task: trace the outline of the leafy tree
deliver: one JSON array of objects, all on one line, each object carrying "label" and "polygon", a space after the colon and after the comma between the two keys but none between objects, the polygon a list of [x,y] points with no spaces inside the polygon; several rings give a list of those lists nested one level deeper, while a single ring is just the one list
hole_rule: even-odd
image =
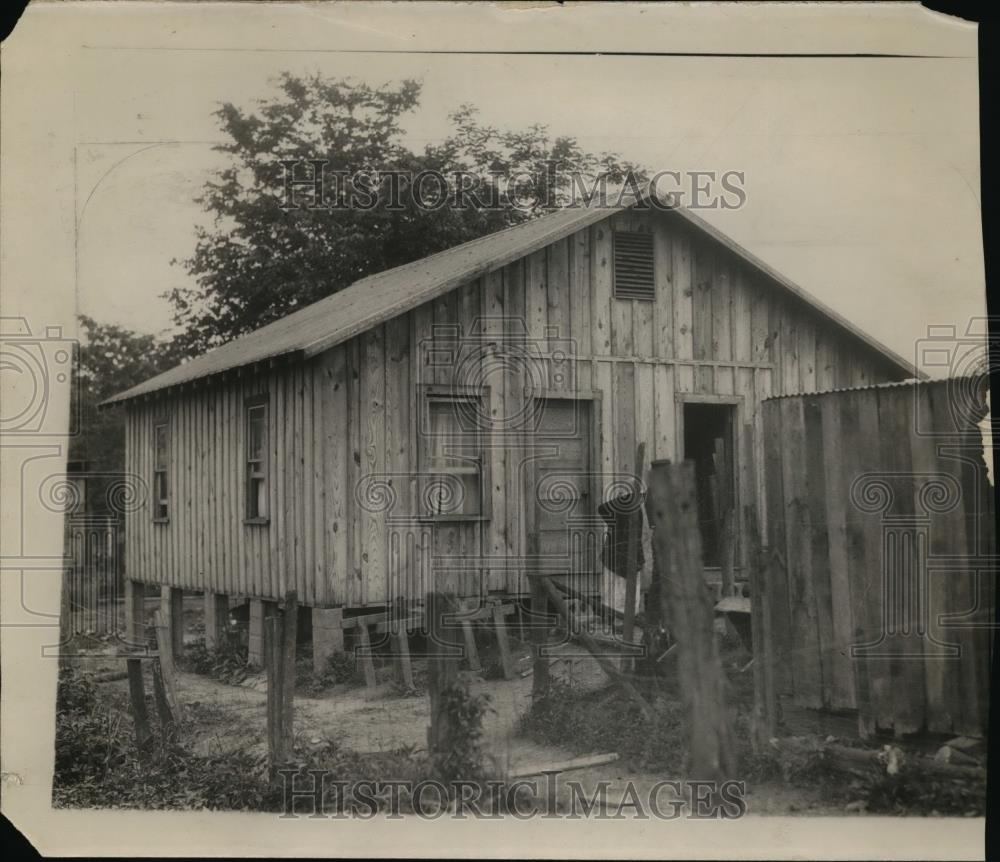
[{"label": "leafy tree", "polygon": [[[274,96],[259,102],[254,112],[226,103],[215,113],[228,140],[217,148],[231,155],[231,164],[207,184],[199,201],[214,218],[211,227],[199,229],[194,255],[182,263],[197,285],[168,292],[185,347],[195,353],[252,330],[348,286],[356,280],[511,225],[565,203],[571,191],[570,171],[619,183],[633,166],[610,154],[595,155],[584,152],[573,138],[550,139],[544,125],[512,133],[481,124],[473,106],[462,106],[450,116],[454,131],[442,142],[415,153],[403,143],[402,118],[417,107],[421,88],[413,80],[378,88],[354,81],[282,75]],[[342,207],[327,205],[286,208],[285,162],[301,162],[297,175],[310,174],[309,160],[326,160],[326,177],[382,172],[370,185],[376,205]],[[407,183],[385,179],[388,172],[412,177],[433,170],[449,179],[450,188],[435,195],[422,186],[424,203],[442,202],[440,208],[418,207]],[[337,200],[337,182],[326,183],[327,200],[308,203],[329,204]],[[461,184],[479,184],[475,198],[455,194]],[[497,175],[519,175],[510,188]]]},{"label": "leafy tree", "polygon": [[[140,334],[117,325],[100,323],[82,314],[79,318],[81,331],[71,409],[78,411],[80,433],[71,439],[69,460],[87,460],[91,472],[112,473],[124,470],[124,432],[125,416],[123,410],[99,410],[97,405],[102,401],[180,363],[185,357],[183,346],[179,341],[163,341],[151,335]],[[106,482],[96,481],[88,483],[88,509],[101,511],[104,505],[102,499]]]}]

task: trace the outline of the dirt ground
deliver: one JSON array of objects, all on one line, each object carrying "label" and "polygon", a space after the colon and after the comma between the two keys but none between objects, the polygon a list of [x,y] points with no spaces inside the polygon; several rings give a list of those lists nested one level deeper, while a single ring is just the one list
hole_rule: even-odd
[{"label": "dirt ground", "polygon": [[[430,712],[426,691],[403,695],[390,683],[383,683],[370,691],[363,686],[335,685],[316,698],[296,694],[294,721],[296,739],[301,746],[322,745],[325,740],[334,740],[339,747],[361,753],[385,752],[405,747],[417,750],[425,748]],[[178,671],[176,685],[185,716],[186,736],[195,753],[207,755],[240,750],[264,751],[265,742],[266,681],[262,675],[250,677],[237,686],[202,675]],[[489,681],[465,671],[472,692],[489,694],[491,708],[484,720],[484,748],[498,770],[506,775],[579,757],[580,753],[537,743],[518,734],[518,721],[529,707],[532,683],[531,675]],[[774,782],[746,787],[749,815],[844,815],[843,807],[823,801],[820,788],[806,790]],[[610,805],[622,797],[624,781],[632,780],[641,795],[657,781],[684,776],[627,772],[621,761],[566,774],[589,789],[602,779],[611,782],[607,797]],[[609,682],[592,657],[580,655],[580,647],[566,646],[563,659],[552,664],[552,675],[571,681],[579,688],[601,688]],[[186,642],[200,638],[200,601],[185,601]],[[114,661],[95,656],[85,661],[86,669],[95,671],[120,670]],[[123,679],[102,683],[117,698],[127,699],[127,684]],[[515,656],[521,669],[531,668],[527,652]]]}]

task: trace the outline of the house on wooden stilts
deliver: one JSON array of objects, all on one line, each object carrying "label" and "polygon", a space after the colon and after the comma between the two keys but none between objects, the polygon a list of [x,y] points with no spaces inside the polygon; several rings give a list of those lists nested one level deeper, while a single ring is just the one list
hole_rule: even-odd
[{"label": "house on wooden stilts", "polygon": [[[251,653],[259,658],[264,614],[291,588],[312,614],[315,655],[322,657],[341,646],[344,622],[398,605],[415,608],[427,590],[445,585],[469,602],[510,607],[530,595],[525,572],[534,565],[577,577],[584,593],[600,591],[603,524],[595,509],[632,482],[638,445],[643,442],[647,460],[693,458],[705,501],[720,440],[736,512],[763,493],[762,401],[772,396],[901,380],[915,375],[911,365],[689,211],[660,209],[641,202],[630,207],[565,209],[374,276],[140,384],[108,401],[127,410],[127,471],[149,485],[145,502],[128,513],[125,564],[130,608],[139,608],[145,588],[163,590],[165,610],[178,612],[181,590],[205,591],[209,640],[235,596],[250,598]],[[702,519],[708,572],[720,566],[718,526],[708,501]],[[734,569],[744,574],[747,551],[736,519]]]}]

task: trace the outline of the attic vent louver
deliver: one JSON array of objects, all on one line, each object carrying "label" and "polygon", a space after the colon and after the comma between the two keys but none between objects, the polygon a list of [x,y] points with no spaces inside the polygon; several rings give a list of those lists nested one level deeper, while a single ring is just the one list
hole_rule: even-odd
[{"label": "attic vent louver", "polygon": [[655,300],[653,236],[648,233],[614,231],[613,238],[614,279],[614,295],[616,299],[651,301]]}]

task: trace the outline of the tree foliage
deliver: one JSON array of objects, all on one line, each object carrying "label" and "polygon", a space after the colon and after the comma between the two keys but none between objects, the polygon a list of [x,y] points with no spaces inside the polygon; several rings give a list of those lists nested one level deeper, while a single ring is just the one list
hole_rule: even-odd
[{"label": "tree foliage", "polygon": [[[124,410],[98,410],[100,402],[178,364],[185,356],[183,344],[176,340],[162,340],[150,335],[140,334],[118,325],[100,323],[82,314],[79,318],[81,339],[78,349],[71,409],[77,411],[80,433],[71,439],[69,459],[89,461],[91,472],[102,473],[121,471],[124,467]],[[101,496],[104,481],[88,482],[89,508],[102,508]]]},{"label": "tree foliage", "polygon": [[[252,330],[333,293],[367,275],[391,268],[511,225],[566,202],[573,172],[589,177],[605,174],[614,183],[635,167],[612,154],[587,154],[572,137],[550,138],[545,126],[533,125],[523,131],[504,131],[481,123],[476,109],[465,104],[451,115],[452,130],[445,140],[416,152],[404,143],[403,119],[419,105],[420,85],[411,80],[376,88],[360,82],[284,74],[277,83],[276,93],[248,111],[226,102],[215,113],[228,140],[218,148],[231,156],[230,164],[206,185],[200,202],[213,217],[211,226],[199,229],[194,254],[182,263],[196,285],[175,289],[168,294],[185,348],[197,352]],[[398,172],[406,177],[433,170],[450,179],[462,174],[480,190],[462,206],[420,207],[407,187],[394,192],[385,181],[372,183],[379,203],[374,206],[285,208],[285,161],[303,161],[301,175],[309,160],[326,160],[325,175]],[[501,175],[521,178],[508,188]],[[383,205],[394,200],[402,204],[399,208]]]}]

